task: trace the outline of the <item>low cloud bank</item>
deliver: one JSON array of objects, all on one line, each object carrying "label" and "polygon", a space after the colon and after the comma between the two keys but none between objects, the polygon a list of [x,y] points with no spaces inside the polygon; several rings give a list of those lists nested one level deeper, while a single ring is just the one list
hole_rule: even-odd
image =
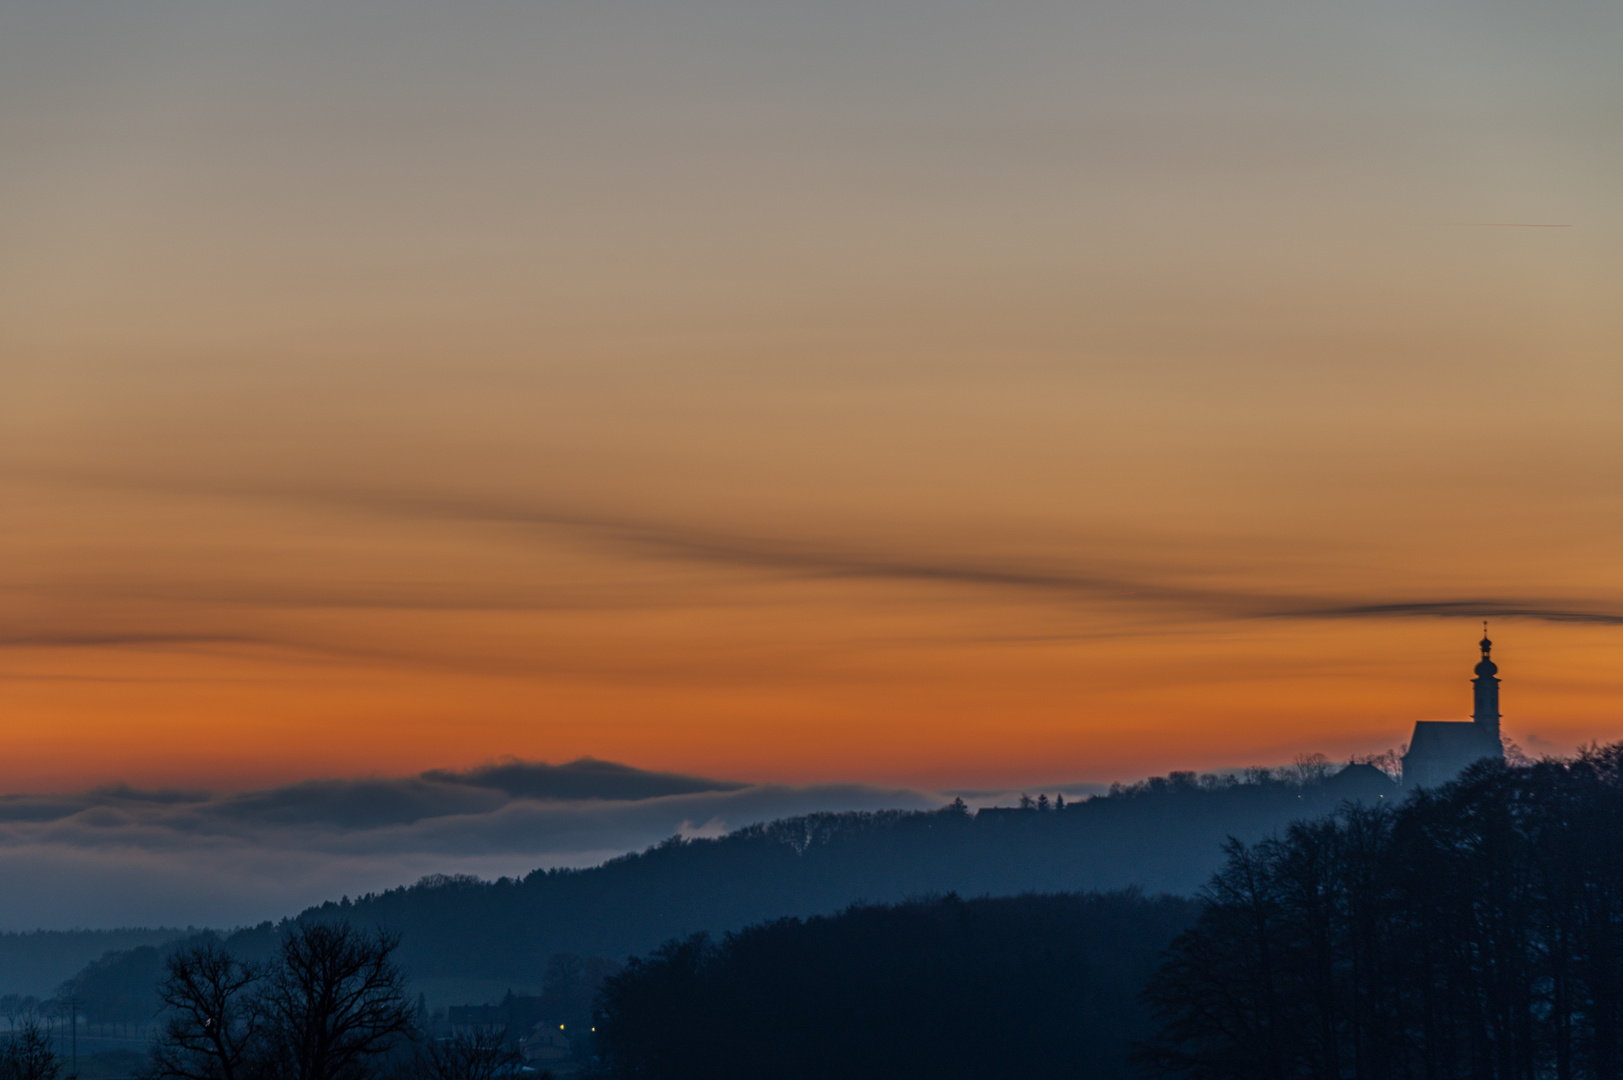
[{"label": "low cloud bank", "polygon": [[238,925],[279,918],[322,900],[389,888],[431,873],[470,873],[485,877],[522,874],[538,867],[591,865],[678,833],[709,836],[752,823],[814,811],[938,806],[936,795],[851,784],[798,787],[748,784],[645,771],[585,758],[562,766],[510,761],[461,772],[435,771],[409,778],[310,781],[254,792],[142,791],[116,784],[79,795],[0,796],[0,929],[18,930],[143,925]]}]

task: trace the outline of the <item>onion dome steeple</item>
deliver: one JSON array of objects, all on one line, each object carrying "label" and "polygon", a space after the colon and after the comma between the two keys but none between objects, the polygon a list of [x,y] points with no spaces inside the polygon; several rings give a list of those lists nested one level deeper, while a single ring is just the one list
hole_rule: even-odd
[{"label": "onion dome steeple", "polygon": [[1479,644],[1481,651],[1481,659],[1474,668],[1476,678],[1472,679],[1474,690],[1474,709],[1472,717],[1476,724],[1497,743],[1500,737],[1499,685],[1500,681],[1497,677],[1498,668],[1489,655],[1493,644],[1487,635],[1487,625],[1484,621],[1484,635]]},{"label": "onion dome steeple", "polygon": [[1492,676],[1497,674],[1498,667],[1490,658],[1492,643],[1486,634],[1486,623],[1484,623],[1484,636],[1479,643],[1481,650],[1481,659],[1474,669],[1476,676]]}]

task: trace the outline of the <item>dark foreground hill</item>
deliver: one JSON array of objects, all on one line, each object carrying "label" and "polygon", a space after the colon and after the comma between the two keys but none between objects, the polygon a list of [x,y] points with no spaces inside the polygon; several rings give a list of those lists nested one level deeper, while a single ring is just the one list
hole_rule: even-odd
[{"label": "dark foreground hill", "polygon": [[1623,743],[1524,766],[1482,760],[1454,782],[1392,804],[1351,805],[1256,844],[1228,843],[1223,865],[1196,901],[1134,894],[1050,896],[960,902],[956,898],[849,910],[837,917],[773,921],[718,939],[673,941],[608,979],[598,1000],[596,1049],[608,1076],[704,1080],[847,1077],[995,1079],[1022,1077],[1180,1077],[1186,1080],[1537,1080],[1616,1080],[1623,1075]]},{"label": "dark foreground hill", "polygon": [[1197,916],[1200,904],[1190,899],[1118,893],[1031,896],[963,901],[955,897],[890,906],[853,907],[836,916],[777,920],[720,939],[701,936],[671,943],[605,982],[596,1023],[596,1047],[610,1077],[658,1077],[673,1080],[922,1078],[1089,1077],[1098,1080],[1128,1076],[1132,1044],[1152,1035],[1153,1019],[1137,998],[1166,947]]},{"label": "dark foreground hill", "polygon": [[745,828],[718,839],[671,840],[591,869],[537,871],[520,880],[427,879],[413,886],[311,909],[301,919],[346,919],[402,932],[402,962],[415,976],[532,980],[553,953],[569,953],[618,959],[696,932],[720,933],[764,920],[836,912],[855,902],[881,903],[952,892],[967,897],[1140,888],[1150,893],[1192,894],[1220,866],[1225,838],[1259,839],[1294,820],[1326,814],[1348,798],[1381,799],[1396,791],[1376,770],[1365,767],[1339,776],[1307,769],[1288,776],[1257,770],[1244,779],[1173,774],[1059,808],[969,812],[959,803],[939,811],[815,814]]}]

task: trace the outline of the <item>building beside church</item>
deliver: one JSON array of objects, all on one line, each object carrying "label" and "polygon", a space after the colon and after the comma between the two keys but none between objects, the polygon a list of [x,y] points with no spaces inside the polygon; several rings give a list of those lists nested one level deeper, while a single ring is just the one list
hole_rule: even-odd
[{"label": "building beside church", "polygon": [[1474,670],[1474,708],[1471,721],[1418,721],[1402,763],[1403,785],[1406,789],[1437,786],[1455,779],[1464,768],[1483,758],[1503,760],[1500,726],[1498,667],[1490,658],[1492,643],[1485,634],[1480,642],[1481,658]]}]

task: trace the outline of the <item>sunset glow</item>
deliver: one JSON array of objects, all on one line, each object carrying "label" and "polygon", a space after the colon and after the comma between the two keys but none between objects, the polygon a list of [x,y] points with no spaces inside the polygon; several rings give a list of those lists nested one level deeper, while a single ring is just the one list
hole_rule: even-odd
[{"label": "sunset glow", "polygon": [[1465,719],[1480,620],[1492,621],[1508,734],[1533,755],[1623,737],[1623,215],[1623,74],[1596,59],[1618,40],[1615,12],[1533,23],[1460,5],[985,5],[695,3],[666,5],[179,4],[10,6],[0,19],[0,506],[0,791],[71,792],[109,783],[232,790],[321,776],[402,775],[493,760],[594,758],[748,782],[1020,787],[1379,752],[1402,743],[1417,718]]}]

